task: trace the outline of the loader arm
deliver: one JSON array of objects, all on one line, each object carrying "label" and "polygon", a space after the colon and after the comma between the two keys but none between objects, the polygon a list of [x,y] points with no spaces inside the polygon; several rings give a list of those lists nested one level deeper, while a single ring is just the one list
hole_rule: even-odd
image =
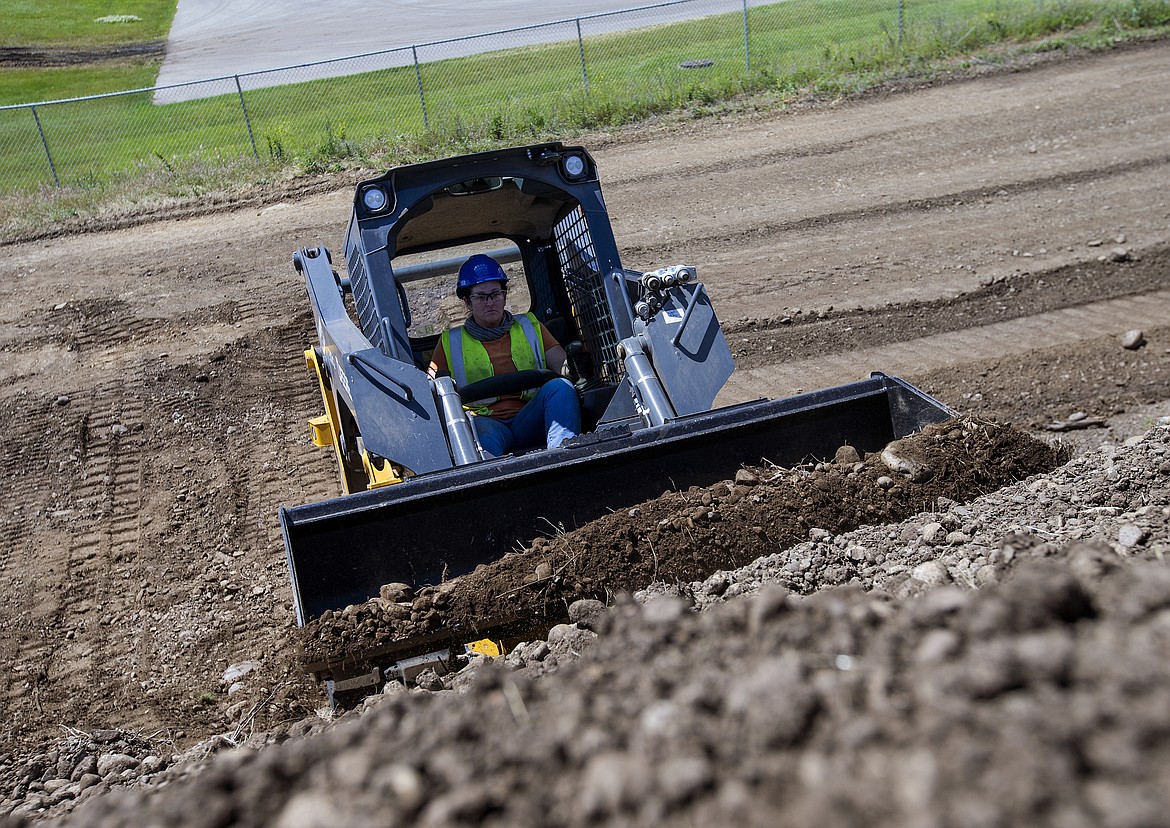
[{"label": "loader arm", "polygon": [[[373,346],[350,317],[344,303],[342,282],[332,268],[327,249],[318,247],[300,249],[294,257],[294,267],[304,275],[320,344],[320,359],[330,387],[322,393],[336,393],[338,408],[348,412],[349,417],[340,417],[339,453],[352,452],[359,437],[362,451],[377,458],[389,458],[412,474],[423,474],[455,466],[432,380],[414,365],[390,357],[381,349]],[[351,417],[356,434],[344,434],[345,424]]]}]

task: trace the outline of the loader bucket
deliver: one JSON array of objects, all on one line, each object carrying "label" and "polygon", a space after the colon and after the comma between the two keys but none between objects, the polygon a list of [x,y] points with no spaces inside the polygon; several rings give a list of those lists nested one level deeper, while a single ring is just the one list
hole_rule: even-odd
[{"label": "loader bucket", "polygon": [[879,451],[889,442],[955,416],[949,408],[897,378],[875,373],[869,379],[779,400],[763,400],[710,411],[641,430],[612,430],[589,436],[571,446],[482,462],[410,479],[390,487],[280,510],[298,623],[378,595],[381,585],[397,581],[418,586],[462,575],[558,528],[569,530],[609,512],[652,499],[667,490],[709,485],[733,477],[741,466],[771,463],[786,467],[810,459],[825,459],[845,443],[865,452]]}]

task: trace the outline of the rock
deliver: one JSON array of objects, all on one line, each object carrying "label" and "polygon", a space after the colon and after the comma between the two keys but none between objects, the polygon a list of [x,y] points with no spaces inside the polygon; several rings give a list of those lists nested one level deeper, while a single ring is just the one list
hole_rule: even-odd
[{"label": "rock", "polygon": [[1149,532],[1145,528],[1132,524],[1125,524],[1120,527],[1118,531],[1118,542],[1122,547],[1131,548],[1141,545],[1149,538]]},{"label": "rock", "polygon": [[42,783],[44,791],[48,794],[51,795],[71,784],[69,779],[61,778],[53,778]]},{"label": "rock", "polygon": [[380,598],[378,599],[383,614],[386,618],[395,621],[404,621],[409,620],[411,613],[410,605],[406,603],[390,602]]},{"label": "rock", "polygon": [[49,798],[48,803],[50,807],[60,804],[60,803],[76,799],[81,792],[79,786],[74,782],[56,790]]},{"label": "rock", "polygon": [[679,756],[667,758],[656,769],[658,788],[669,803],[674,804],[684,802],[711,785],[715,776],[710,761],[702,756]]},{"label": "rock", "polygon": [[787,588],[774,583],[764,585],[751,602],[748,612],[748,619],[749,629],[758,632],[770,621],[787,613],[791,610],[790,592]]},{"label": "rock", "polygon": [[735,480],[735,484],[745,486],[755,486],[760,482],[758,476],[753,472],[742,468],[736,471]]},{"label": "rock", "polygon": [[568,609],[569,619],[583,629],[597,631],[602,624],[602,619],[608,614],[605,606],[601,601],[594,599],[582,599],[573,602]]},{"label": "rock", "polygon": [[647,799],[652,788],[653,766],[632,756],[614,752],[596,755],[590,759],[581,776],[576,810],[588,821],[608,815],[619,813],[628,808],[635,808]]},{"label": "rock", "polygon": [[1120,246],[1115,246],[1110,250],[1109,259],[1114,262],[1123,262],[1130,261],[1132,257],[1128,249]]},{"label": "rock", "polygon": [[313,791],[303,791],[293,796],[276,816],[274,825],[278,828],[311,828],[315,826],[334,825],[343,825],[350,821],[350,814],[340,808],[340,804],[332,797],[323,792]]},{"label": "rock", "polygon": [[555,625],[549,632],[547,643],[553,657],[578,656],[596,640],[597,634],[589,630],[580,628],[571,624]]},{"label": "rock", "polygon": [[70,396],[64,395],[58,395],[55,400],[55,404],[59,406],[66,406],[70,404],[71,400]]},{"label": "rock", "polygon": [[895,482],[893,479],[888,476],[883,475],[878,477],[876,481],[876,485],[883,490],[887,490],[894,486]]},{"label": "rock", "polygon": [[549,646],[547,641],[542,640],[530,642],[522,648],[518,654],[521,660],[528,663],[535,663],[542,662],[548,655],[550,651]]},{"label": "rock", "polygon": [[642,607],[642,616],[647,623],[654,624],[670,624],[678,622],[688,610],[687,606],[682,599],[671,596],[660,596],[652,599]]},{"label": "rock", "polygon": [[78,787],[80,791],[83,791],[102,782],[101,777],[95,773],[85,773],[77,781]]},{"label": "rock", "polygon": [[139,764],[139,759],[124,753],[111,753],[102,755],[97,761],[97,771],[99,776],[105,779],[118,774],[127,769],[137,768]]},{"label": "rock", "polygon": [[223,672],[222,681],[225,684],[234,684],[240,679],[252,672],[260,668],[260,664],[250,660],[231,665]]},{"label": "rock", "polygon": [[951,583],[952,579],[946,567],[940,561],[926,561],[914,567],[910,574],[912,578],[930,587],[939,586]]},{"label": "rock", "polygon": [[[367,712],[385,701],[388,697],[380,692],[367,697],[362,701],[361,708],[362,712]],[[390,682],[394,684],[398,682]]]},{"label": "rock", "polygon": [[1129,350],[1138,350],[1146,344],[1144,332],[1138,329],[1134,329],[1126,332],[1120,337],[1120,343],[1123,348]]},{"label": "rock", "polygon": [[703,582],[701,589],[702,594],[712,597],[718,597],[724,594],[727,590],[731,583],[730,579],[727,573],[723,571],[719,571]]},{"label": "rock", "polygon": [[17,820],[16,825],[22,825],[25,819],[31,819],[37,816],[39,811],[46,806],[46,802],[45,798],[39,795],[34,795],[26,798],[22,804],[11,812],[11,816]]},{"label": "rock", "polygon": [[907,478],[912,482],[925,482],[933,477],[933,471],[924,463],[903,453],[902,441],[893,441],[880,454],[881,459],[888,469]]},{"label": "rock", "polygon": [[[409,692],[408,688],[401,681],[391,680],[386,683],[381,692],[382,695],[389,696],[396,696],[405,694]],[[476,664],[481,663],[480,659],[473,659],[471,663]]]},{"label": "rock", "polygon": [[921,527],[920,534],[922,541],[932,546],[938,545],[944,541],[946,534],[944,526],[938,522],[930,522],[925,524]]},{"label": "rock", "polygon": [[413,589],[405,583],[396,582],[384,585],[380,588],[380,597],[387,602],[396,603],[409,602],[413,600],[414,594]]},{"label": "rock", "polygon": [[848,445],[844,445],[838,448],[834,456],[834,463],[838,465],[852,465],[861,461],[861,457],[856,448]]},{"label": "rock", "polygon": [[416,686],[424,690],[434,692],[440,691],[446,689],[441,678],[433,668],[428,668],[421,671],[415,678],[414,682]]},{"label": "rock", "polygon": [[961,641],[958,635],[954,631],[945,629],[934,629],[928,631],[922,638],[914,655],[914,659],[917,664],[928,666],[940,664],[954,655],[960,649]]},{"label": "rock", "polygon": [[86,755],[79,761],[70,774],[70,781],[78,781],[88,775],[95,775],[97,772],[97,758],[93,755]]}]

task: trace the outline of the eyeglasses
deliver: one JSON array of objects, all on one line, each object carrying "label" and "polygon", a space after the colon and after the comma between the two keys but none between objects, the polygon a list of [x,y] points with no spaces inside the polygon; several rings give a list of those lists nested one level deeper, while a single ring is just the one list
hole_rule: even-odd
[{"label": "eyeglasses", "polygon": [[476,303],[483,304],[494,303],[503,299],[506,295],[506,291],[502,290],[497,290],[489,293],[473,293],[469,294],[469,298]]}]

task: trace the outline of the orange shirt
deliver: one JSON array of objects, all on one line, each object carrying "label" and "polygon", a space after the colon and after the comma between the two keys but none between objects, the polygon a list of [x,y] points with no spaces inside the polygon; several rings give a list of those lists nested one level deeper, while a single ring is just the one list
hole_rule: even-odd
[{"label": "orange shirt", "polygon": [[[496,339],[481,343],[487,351],[495,376],[516,372],[517,368],[512,358],[510,336],[506,334]],[[509,418],[518,413],[525,403],[518,394],[502,396],[489,406],[494,417]],[[430,368],[435,374],[451,372],[444,352],[440,344],[435,348],[431,358]],[[538,323],[545,353],[559,344],[542,322]],[[452,336],[461,335],[458,329],[452,329]]]}]

